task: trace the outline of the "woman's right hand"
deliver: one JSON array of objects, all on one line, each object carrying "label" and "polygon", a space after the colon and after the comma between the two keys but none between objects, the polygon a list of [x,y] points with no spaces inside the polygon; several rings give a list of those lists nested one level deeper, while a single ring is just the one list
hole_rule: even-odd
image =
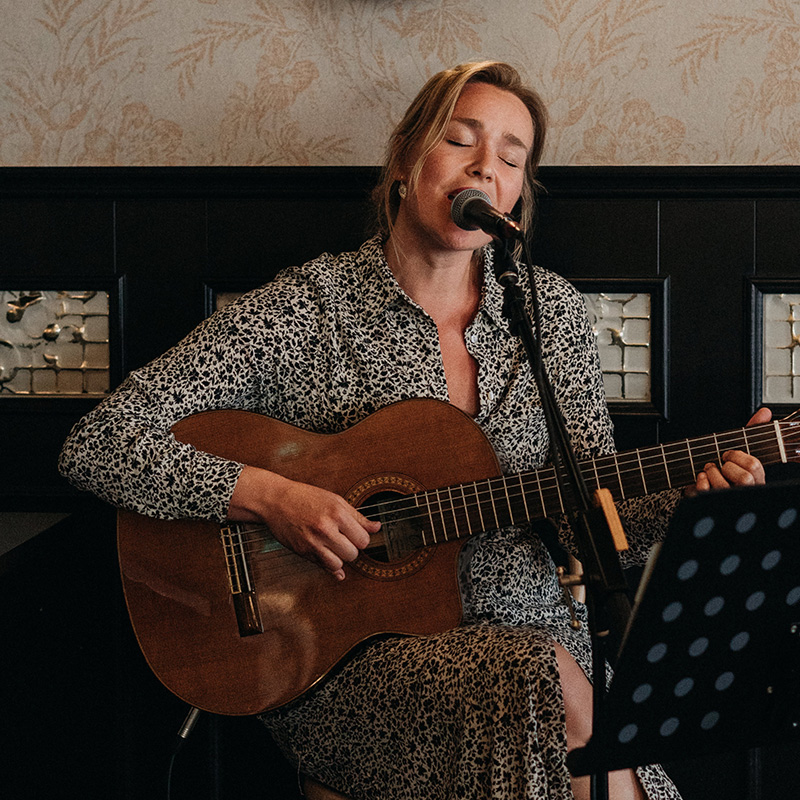
[{"label": "woman's right hand", "polygon": [[328,571],[339,581],[345,578],[344,563],[354,561],[370,541],[370,536],[380,530],[380,523],[368,519],[339,495],[311,485],[291,480],[266,470],[245,466],[235,487],[228,510],[228,518],[234,521],[264,523],[281,544]]}]

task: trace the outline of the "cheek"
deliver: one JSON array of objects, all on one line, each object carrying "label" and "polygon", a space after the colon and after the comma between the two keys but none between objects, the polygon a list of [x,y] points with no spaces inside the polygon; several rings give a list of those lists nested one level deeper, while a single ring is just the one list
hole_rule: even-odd
[{"label": "cheek", "polygon": [[503,191],[500,198],[498,198],[498,209],[505,213],[510,213],[517,203],[521,196],[521,186],[518,188],[513,188],[509,187]]},{"label": "cheek", "polygon": [[510,203],[510,207],[513,207],[521,197],[526,178],[526,174],[524,170],[515,170],[513,175],[508,177],[509,179],[506,184],[506,190]]},{"label": "cheek", "polygon": [[452,176],[454,168],[444,159],[440,157],[437,158],[435,152],[427,161],[420,175],[420,179],[419,184],[421,189],[433,190],[441,185],[447,180],[448,176]]}]

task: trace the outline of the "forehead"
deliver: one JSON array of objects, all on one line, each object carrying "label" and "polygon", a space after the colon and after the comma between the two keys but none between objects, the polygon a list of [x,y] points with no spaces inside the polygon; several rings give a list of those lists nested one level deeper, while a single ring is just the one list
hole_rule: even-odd
[{"label": "forehead", "polygon": [[534,134],[531,116],[525,104],[515,95],[508,91],[488,84],[472,83],[465,86],[454,108],[452,119],[456,121],[467,121],[473,125],[477,123],[481,128],[496,131],[501,135],[515,137],[527,150],[532,146]]}]

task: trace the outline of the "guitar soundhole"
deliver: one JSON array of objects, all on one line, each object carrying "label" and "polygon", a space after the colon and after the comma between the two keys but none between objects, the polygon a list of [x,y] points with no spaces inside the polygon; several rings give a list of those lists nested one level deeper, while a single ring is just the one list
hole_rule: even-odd
[{"label": "guitar soundhole", "polygon": [[414,552],[425,546],[423,540],[423,518],[410,498],[399,493],[386,491],[372,495],[365,504],[360,507],[360,511],[371,519],[380,520],[382,524],[381,531],[372,537],[372,543],[365,551],[370,558],[383,563],[391,563],[405,558]]}]

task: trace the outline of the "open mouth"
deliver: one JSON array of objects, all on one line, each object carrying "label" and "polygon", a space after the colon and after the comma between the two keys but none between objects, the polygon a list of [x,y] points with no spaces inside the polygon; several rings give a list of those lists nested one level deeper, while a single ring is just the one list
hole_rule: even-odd
[{"label": "open mouth", "polygon": [[452,202],[457,195],[464,191],[474,187],[468,187],[460,187],[448,194],[448,199]]}]

